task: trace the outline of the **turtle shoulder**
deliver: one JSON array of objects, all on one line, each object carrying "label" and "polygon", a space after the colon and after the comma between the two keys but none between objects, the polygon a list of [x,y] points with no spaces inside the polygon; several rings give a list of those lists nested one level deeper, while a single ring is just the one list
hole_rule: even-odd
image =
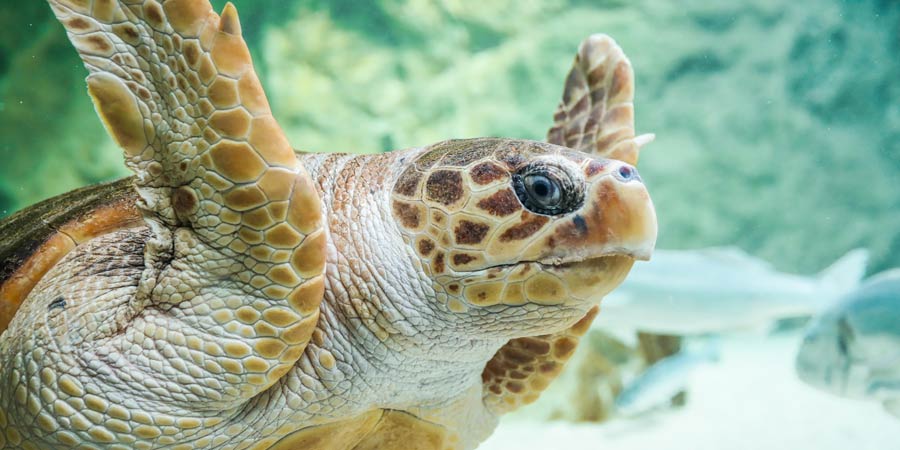
[{"label": "turtle shoulder", "polygon": [[411,450],[450,450],[459,448],[459,435],[454,431],[405,411],[378,409],[350,418],[330,423],[303,428],[282,438],[271,446],[268,450],[292,450],[312,448],[320,450],[374,450],[400,448]]},{"label": "turtle shoulder", "polygon": [[142,217],[136,206],[137,194],[133,187],[132,177],[86,187],[68,192],[36,204],[16,213],[0,222],[0,333],[5,329],[21,304],[41,278],[67,254],[80,244],[114,231],[143,225]]}]

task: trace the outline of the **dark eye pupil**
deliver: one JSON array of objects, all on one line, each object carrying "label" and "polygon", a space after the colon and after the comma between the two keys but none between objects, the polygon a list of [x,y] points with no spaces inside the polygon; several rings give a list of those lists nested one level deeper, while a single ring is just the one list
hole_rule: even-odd
[{"label": "dark eye pupil", "polygon": [[526,177],[525,182],[529,195],[533,197],[533,200],[542,206],[547,207],[556,207],[560,200],[560,188],[555,180],[552,180],[547,176],[540,174],[533,174]]},{"label": "dark eye pupil", "polygon": [[543,210],[554,210],[558,208],[562,200],[562,187],[559,180],[542,173],[525,175],[524,182],[525,193],[531,203]]},{"label": "dark eye pupil", "polygon": [[533,191],[537,196],[542,197],[547,197],[550,193],[551,187],[549,183],[546,179],[539,179],[534,182],[533,187]]}]

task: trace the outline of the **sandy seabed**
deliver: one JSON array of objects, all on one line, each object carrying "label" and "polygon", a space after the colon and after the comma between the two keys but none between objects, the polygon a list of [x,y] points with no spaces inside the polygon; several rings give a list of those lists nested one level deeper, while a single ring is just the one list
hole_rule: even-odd
[{"label": "sandy seabed", "polygon": [[660,411],[635,419],[616,419],[603,424],[575,424],[564,422],[503,421],[492,437],[478,450],[564,450],[587,449],[622,450],[900,450],[900,421],[884,411],[879,404],[839,398],[813,389],[798,380],[793,371],[793,360],[801,335],[795,332],[769,337],[748,334],[722,338],[722,354],[719,362],[698,368],[690,379],[688,404],[680,409]]}]

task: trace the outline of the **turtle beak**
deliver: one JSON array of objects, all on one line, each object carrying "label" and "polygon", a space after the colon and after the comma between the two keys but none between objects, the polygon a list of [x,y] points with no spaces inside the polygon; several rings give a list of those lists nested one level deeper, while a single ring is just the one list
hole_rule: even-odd
[{"label": "turtle beak", "polygon": [[628,256],[638,260],[649,260],[654,249],[657,237],[658,227],[654,206],[647,190],[635,168],[625,163],[612,164],[609,175],[598,179],[591,188],[588,200],[592,202],[585,211],[585,218],[588,229],[594,228],[595,232],[587,240],[589,245],[599,246],[598,253]]},{"label": "turtle beak", "polygon": [[649,260],[655,245],[657,234],[657,222],[654,208],[649,195],[636,170],[630,165],[621,162],[608,160],[603,162],[605,169],[597,174],[586,173],[588,185],[584,205],[579,213],[573,215],[571,222],[559,228],[555,236],[558,243],[554,251],[572,253],[576,262],[558,266],[549,270],[565,281],[572,296],[591,303],[597,302],[614,289],[625,279],[635,260]]},{"label": "turtle beak", "polygon": [[545,260],[579,261],[608,256],[624,256],[637,260],[649,260],[654,249],[657,235],[657,222],[654,207],[645,186],[634,167],[622,162],[610,160],[602,160],[602,169],[595,173],[587,172],[587,186],[584,206],[571,216],[571,220],[556,229],[551,252]]}]

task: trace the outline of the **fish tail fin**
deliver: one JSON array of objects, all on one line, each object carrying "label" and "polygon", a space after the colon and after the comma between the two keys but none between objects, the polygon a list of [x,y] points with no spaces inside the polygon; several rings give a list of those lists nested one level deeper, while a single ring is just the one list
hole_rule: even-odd
[{"label": "fish tail fin", "polygon": [[857,287],[865,274],[869,258],[869,251],[865,249],[859,248],[850,251],[821,272],[818,277],[824,288],[837,296],[839,296]]},{"label": "fish tail fin", "polygon": [[900,419],[900,399],[896,398],[888,399],[883,402],[884,409],[890,414]]}]

